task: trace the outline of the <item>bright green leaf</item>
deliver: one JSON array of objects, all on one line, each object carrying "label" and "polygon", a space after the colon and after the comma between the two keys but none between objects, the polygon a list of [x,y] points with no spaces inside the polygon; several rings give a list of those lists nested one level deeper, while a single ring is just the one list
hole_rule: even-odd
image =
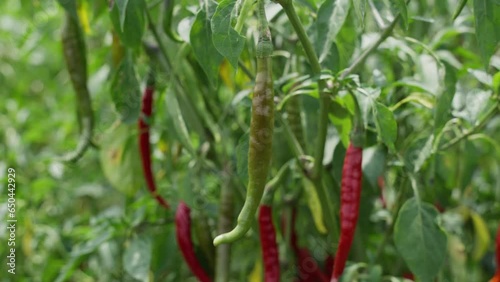
[{"label": "bright green leaf", "polygon": [[416,277],[422,281],[433,281],[433,279],[438,273],[446,257],[447,239],[446,235],[436,222],[438,212],[435,207],[427,203],[421,202],[413,198],[404,203],[399,212],[394,229],[394,238],[397,249],[412,272]]}]

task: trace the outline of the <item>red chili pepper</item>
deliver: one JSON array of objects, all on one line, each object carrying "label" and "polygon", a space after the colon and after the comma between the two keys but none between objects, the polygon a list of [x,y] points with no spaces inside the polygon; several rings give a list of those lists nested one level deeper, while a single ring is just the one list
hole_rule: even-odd
[{"label": "red chili pepper", "polygon": [[413,274],[411,272],[407,272],[403,274],[403,278],[414,281],[414,279],[415,279]]},{"label": "red chili pepper", "polygon": [[362,148],[354,146],[351,142],[347,150],[342,171],[341,192],[341,208],[340,212],[341,226],[341,233],[338,247],[335,259],[334,268],[331,280],[333,282],[337,282],[343,271],[349,254],[355,232],[359,211],[359,207],[361,191],[362,169]]},{"label": "red chili pepper", "polygon": [[332,271],[333,273],[334,257],[332,255],[328,255],[324,263],[324,267],[325,271],[324,272],[329,276],[331,276]]},{"label": "red chili pepper", "polygon": [[259,217],[260,237],[262,252],[264,263],[265,277],[264,281],[271,282],[280,281],[280,269],[278,247],[276,241],[276,232],[273,224],[272,217],[272,210],[271,206],[267,205],[261,205],[259,211]]},{"label": "red chili pepper", "polygon": [[208,276],[196,257],[193,246],[191,236],[191,226],[190,209],[182,200],[178,205],[175,217],[176,231],[176,236],[177,242],[184,258],[189,267],[192,272],[200,281],[205,282],[210,282],[211,278]]},{"label": "red chili pepper", "polygon": [[149,122],[147,119],[151,118],[152,111],[154,88],[154,80],[152,74],[149,74],[147,85],[142,99],[142,107],[141,109],[142,117],[140,117],[138,122],[139,134],[139,142],[140,152],[143,170],[144,175],[148,189],[152,195],[160,205],[166,209],[169,209],[169,206],[167,202],[162,196],[157,193],[157,191],[151,166],[151,153],[149,137]]}]

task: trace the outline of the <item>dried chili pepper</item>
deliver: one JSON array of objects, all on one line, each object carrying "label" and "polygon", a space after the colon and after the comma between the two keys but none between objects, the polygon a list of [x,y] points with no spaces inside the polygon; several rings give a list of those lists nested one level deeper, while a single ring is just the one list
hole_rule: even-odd
[{"label": "dried chili pepper", "polygon": [[152,170],[150,139],[150,133],[149,119],[152,113],[153,97],[155,84],[153,72],[148,74],[147,85],[142,100],[142,106],[141,111],[142,115],[139,119],[138,123],[139,135],[139,146],[142,164],[143,171],[147,186],[151,194],[162,207],[169,210],[169,206],[167,202],[162,196],[158,194]]},{"label": "dried chili pepper", "polygon": [[351,140],[347,150],[342,171],[341,192],[341,207],[340,211],[341,227],[341,234],[334,262],[334,269],[332,275],[331,282],[337,282],[344,269],[346,261],[348,257],[354,236],[358,217],[361,192],[362,168],[362,148],[355,145]]},{"label": "dried chili pepper", "polygon": [[214,240],[214,245],[218,245],[224,243],[231,243],[239,239],[245,235],[250,228],[264,191],[268,174],[269,174],[272,151],[272,140],[274,124],[274,112],[273,89],[271,58],[273,47],[265,13],[264,4],[264,0],[259,0],[259,41],[257,45],[257,70],[256,81],[252,103],[252,115],[250,127],[250,134],[248,158],[248,173],[249,179],[246,197],[244,205],[238,217],[237,226],[230,232],[217,236]]},{"label": "dried chili pepper", "polygon": [[207,275],[205,271],[202,267],[197,258],[195,253],[191,237],[191,226],[190,209],[182,200],[178,205],[175,217],[176,231],[176,236],[177,242],[184,258],[190,269],[195,276],[202,282],[210,282],[211,278]]},{"label": "dried chili pepper", "polygon": [[78,16],[65,11],[65,20],[62,31],[62,39],[63,51],[67,69],[77,98],[77,114],[80,130],[80,137],[78,143],[77,148],[63,157],[63,161],[73,162],[81,158],[91,144],[92,133],[94,122],[91,100],[87,85],[87,64],[85,43],[82,30],[79,23]]},{"label": "dried chili pepper", "polygon": [[278,247],[276,241],[276,233],[275,228],[273,224],[272,217],[272,207],[266,204],[260,205],[258,220],[259,221],[261,246],[264,264],[265,275],[264,276],[264,281],[269,282],[280,281],[280,269]]}]

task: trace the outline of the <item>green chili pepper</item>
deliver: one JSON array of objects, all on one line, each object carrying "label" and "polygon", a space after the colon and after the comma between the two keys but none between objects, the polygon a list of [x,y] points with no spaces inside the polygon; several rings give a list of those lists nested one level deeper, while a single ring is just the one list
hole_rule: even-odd
[{"label": "green chili pepper", "polygon": [[77,113],[80,129],[80,138],[76,149],[63,157],[63,160],[73,162],[81,158],[91,143],[93,127],[93,114],[90,96],[87,86],[87,65],[85,45],[82,31],[77,18],[74,18],[69,12],[65,12],[65,22],[62,31],[62,39],[63,51],[68,71],[77,99]]},{"label": "green chili pepper", "polygon": [[272,41],[265,14],[264,4],[264,0],[259,0],[259,40],[256,53],[257,57],[257,71],[252,104],[252,115],[250,129],[250,134],[248,158],[248,171],[249,179],[246,198],[244,205],[238,217],[237,225],[231,232],[219,235],[214,240],[214,245],[233,242],[243,237],[250,228],[263,194],[269,172],[272,152],[272,141],[274,121],[273,83],[272,78],[271,57],[273,49]]}]

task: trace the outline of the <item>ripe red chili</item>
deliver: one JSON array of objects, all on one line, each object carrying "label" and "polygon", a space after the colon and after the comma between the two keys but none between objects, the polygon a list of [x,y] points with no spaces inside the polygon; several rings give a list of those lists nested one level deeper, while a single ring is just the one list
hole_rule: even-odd
[{"label": "ripe red chili", "polygon": [[184,258],[190,269],[195,276],[202,282],[210,282],[211,278],[208,276],[196,257],[191,237],[191,226],[190,209],[182,200],[178,205],[175,217],[176,231],[176,236],[177,242]]},{"label": "ripe red chili", "polygon": [[278,247],[276,241],[276,233],[275,228],[273,224],[272,217],[272,207],[268,205],[261,205],[259,211],[259,216],[258,216],[261,246],[264,264],[265,275],[264,276],[264,281],[269,282],[280,281],[280,269]]},{"label": "ripe red chili", "polygon": [[341,208],[340,212],[341,228],[341,233],[334,263],[334,268],[331,280],[333,282],[337,282],[344,269],[352,243],[358,218],[361,191],[362,169],[362,148],[354,146],[351,142],[347,150],[342,171],[341,192]]},{"label": "ripe red chili", "polygon": [[152,111],[154,88],[154,78],[152,74],[149,74],[147,85],[142,99],[142,110],[141,108],[142,117],[140,117],[138,122],[139,136],[139,145],[143,171],[146,182],[148,189],[152,195],[160,205],[166,209],[169,209],[169,206],[165,199],[157,193],[156,185],[152,171],[151,162],[151,153],[149,137],[149,118],[151,117]]}]

